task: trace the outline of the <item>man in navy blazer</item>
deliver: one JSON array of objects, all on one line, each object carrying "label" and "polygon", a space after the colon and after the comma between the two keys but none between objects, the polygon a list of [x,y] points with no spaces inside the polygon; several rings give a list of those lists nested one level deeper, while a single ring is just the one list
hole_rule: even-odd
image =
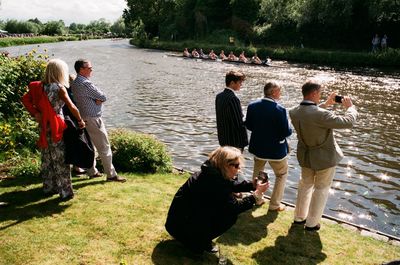
[{"label": "man in navy blazer", "polygon": [[269,210],[274,211],[282,211],[286,208],[281,203],[283,196],[286,181],[288,173],[288,144],[286,138],[290,136],[292,131],[289,125],[287,113],[286,109],[275,101],[280,100],[281,92],[281,87],[275,82],[268,82],[264,88],[264,98],[254,101],[248,105],[245,124],[247,129],[251,131],[249,150],[254,156],[253,181],[257,181],[258,171],[263,171],[267,161],[275,173],[275,182],[269,206]]},{"label": "man in navy blazer", "polygon": [[236,96],[235,91],[239,91],[245,78],[243,73],[236,71],[231,71],[227,73],[225,78],[226,88],[216,96],[215,104],[218,138],[220,146],[231,146],[239,148],[243,153],[244,147],[248,145],[248,138],[246,128],[244,124],[241,104],[239,98]]}]

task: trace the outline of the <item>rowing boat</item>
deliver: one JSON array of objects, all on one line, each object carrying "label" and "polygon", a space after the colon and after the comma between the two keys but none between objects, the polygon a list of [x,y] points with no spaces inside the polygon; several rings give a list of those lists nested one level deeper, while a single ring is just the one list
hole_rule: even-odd
[{"label": "rowing boat", "polygon": [[200,58],[194,57],[188,57],[178,54],[167,54],[168,56],[175,57],[183,59],[190,59],[195,60],[199,62],[204,61],[211,61],[228,63],[235,64],[242,64],[256,66],[265,66],[269,67],[274,65],[271,64],[271,61],[265,62],[264,60],[262,64],[257,64],[252,62],[248,62],[227,60],[217,59],[213,59],[206,57],[198,57]]}]

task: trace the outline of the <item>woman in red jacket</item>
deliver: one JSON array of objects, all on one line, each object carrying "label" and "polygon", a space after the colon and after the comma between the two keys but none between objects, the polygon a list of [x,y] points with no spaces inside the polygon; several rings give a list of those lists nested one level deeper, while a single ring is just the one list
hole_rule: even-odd
[{"label": "woman in red jacket", "polygon": [[58,193],[62,199],[67,200],[73,198],[74,194],[72,187],[71,178],[70,166],[65,164],[64,149],[63,132],[66,127],[63,117],[62,107],[66,104],[77,120],[80,128],[86,127],[80,115],[79,111],[69,97],[65,87],[68,86],[68,67],[66,63],[59,59],[51,59],[46,68],[44,80],[42,82],[38,81],[29,83],[29,91],[22,98],[22,102],[26,108],[39,124],[40,132],[40,137],[38,143],[39,148],[41,148],[41,158],[42,162],[41,169],[41,175],[43,179],[43,187],[44,193],[50,195]]}]

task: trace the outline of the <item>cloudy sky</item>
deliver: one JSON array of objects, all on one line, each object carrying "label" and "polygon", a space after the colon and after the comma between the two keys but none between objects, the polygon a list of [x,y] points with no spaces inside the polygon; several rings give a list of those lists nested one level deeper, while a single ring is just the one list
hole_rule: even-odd
[{"label": "cloudy sky", "polygon": [[46,22],[50,20],[57,20],[61,19],[68,25],[73,22],[87,24],[91,21],[104,18],[109,22],[115,22],[122,14],[125,7],[126,9],[126,0],[0,0],[0,20],[5,21],[9,19],[26,20],[37,17],[42,22]]}]

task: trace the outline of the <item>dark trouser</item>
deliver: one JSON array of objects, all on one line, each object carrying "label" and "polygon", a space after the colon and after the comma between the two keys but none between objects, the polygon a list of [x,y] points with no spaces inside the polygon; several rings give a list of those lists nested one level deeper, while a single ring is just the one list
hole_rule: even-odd
[{"label": "dark trouser", "polygon": [[167,221],[165,226],[170,235],[190,249],[195,252],[202,252],[211,248],[211,241],[215,238],[221,235],[225,232],[236,223],[237,217],[231,218],[215,218],[214,222],[210,223],[198,221],[194,222],[183,222],[179,220],[168,217]]}]

